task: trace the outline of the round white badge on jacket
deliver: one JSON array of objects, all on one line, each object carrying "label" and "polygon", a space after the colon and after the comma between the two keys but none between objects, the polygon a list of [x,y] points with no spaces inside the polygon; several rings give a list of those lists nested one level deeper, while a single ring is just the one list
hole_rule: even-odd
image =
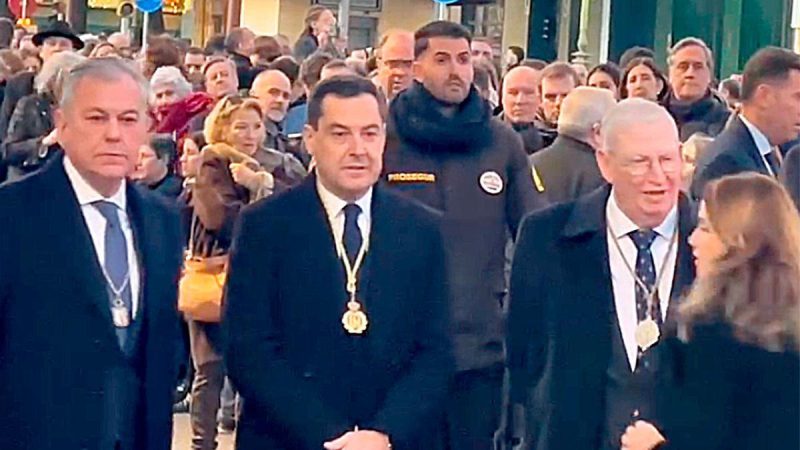
[{"label": "round white badge on jacket", "polygon": [[479,180],[480,185],[484,191],[489,194],[494,195],[498,194],[503,191],[504,183],[502,177],[498,173],[494,171],[487,171],[482,174]]}]

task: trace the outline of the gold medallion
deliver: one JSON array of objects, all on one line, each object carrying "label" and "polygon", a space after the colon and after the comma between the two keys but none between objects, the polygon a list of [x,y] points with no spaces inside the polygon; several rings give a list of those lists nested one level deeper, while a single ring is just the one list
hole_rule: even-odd
[{"label": "gold medallion", "polygon": [[352,300],[347,303],[348,310],[344,314],[342,318],[342,323],[346,331],[351,334],[362,334],[367,329],[368,323],[368,319],[365,313],[361,309],[361,305],[356,301]]},{"label": "gold medallion", "polygon": [[660,332],[658,325],[652,318],[648,318],[638,324],[635,333],[636,344],[640,347],[642,351],[645,351],[655,344],[659,340]]},{"label": "gold medallion", "polygon": [[113,322],[116,328],[127,328],[130,324],[130,314],[128,308],[119,305],[123,301],[118,300],[111,309],[112,316]]}]

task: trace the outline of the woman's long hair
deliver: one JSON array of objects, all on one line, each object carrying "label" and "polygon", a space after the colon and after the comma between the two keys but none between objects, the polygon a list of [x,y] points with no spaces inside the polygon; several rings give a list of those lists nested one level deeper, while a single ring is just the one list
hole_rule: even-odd
[{"label": "woman's long hair", "polygon": [[321,5],[312,5],[308,10],[305,17],[304,22],[304,29],[300,36],[300,38],[307,36],[315,36],[314,33],[312,24],[317,21],[324,12],[330,9],[326,7]]},{"label": "woman's long hair", "polygon": [[708,219],[713,230],[720,238],[727,250],[714,264],[709,274],[697,280],[687,299],[680,308],[681,328],[690,339],[693,324],[721,322],[731,327],[734,337],[741,342],[757,346],[771,351],[800,350],[800,217],[784,187],[770,177],[752,173],[724,177],[709,184],[704,197]]}]

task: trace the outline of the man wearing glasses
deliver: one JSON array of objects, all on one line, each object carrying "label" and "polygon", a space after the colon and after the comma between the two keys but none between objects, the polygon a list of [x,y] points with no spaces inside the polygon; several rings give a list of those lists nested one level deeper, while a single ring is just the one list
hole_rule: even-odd
[{"label": "man wearing glasses", "polygon": [[377,64],[378,69],[375,82],[383,92],[387,100],[391,101],[396,95],[410,86],[412,81],[412,68],[414,57],[414,37],[412,32],[401,30],[393,30],[386,33],[379,42]]},{"label": "man wearing glasses", "polygon": [[601,122],[601,145],[595,154],[601,173],[609,184],[571,203],[560,204],[529,216],[522,225],[512,267],[508,340],[512,401],[525,406],[527,429],[525,435],[531,447],[541,449],[620,449],[623,430],[637,420],[660,421],[653,399],[657,389],[669,384],[671,364],[660,344],[671,327],[664,324],[674,319],[676,302],[695,276],[687,240],[694,223],[688,200],[680,194],[682,162],[677,127],[665,109],[643,99],[628,99],[614,106]]}]

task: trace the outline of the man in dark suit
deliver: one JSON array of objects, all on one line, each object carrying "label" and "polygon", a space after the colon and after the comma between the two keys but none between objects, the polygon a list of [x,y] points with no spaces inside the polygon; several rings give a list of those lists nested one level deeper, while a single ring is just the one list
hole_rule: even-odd
[{"label": "man in dark suit", "polygon": [[295,189],[243,211],[231,257],[224,324],[228,340],[226,358],[229,375],[243,397],[244,408],[237,439],[238,449],[335,450],[436,449],[435,433],[453,369],[451,347],[447,332],[447,289],[443,251],[435,214],[377,183],[381,171],[385,131],[385,101],[370,80],[347,76],[330,78],[317,86],[310,99],[305,141],[316,162],[316,174]]},{"label": "man in dark suit", "polygon": [[705,165],[698,163],[691,189],[694,198],[701,198],[706,184],[710,181],[723,176],[748,171],[752,171],[775,177],[779,175],[782,162],[778,147],[797,138],[800,127],[800,56],[790,50],[776,47],[766,47],[753,55],[744,68],[741,96],[742,104],[740,113],[706,150],[706,156],[701,155],[701,159],[710,161]]},{"label": "man in dark suit", "polygon": [[147,82],[136,70],[122,61],[89,60],[75,67],[65,81],[65,93],[55,120],[63,153],[39,173],[0,188],[0,245],[4,249],[0,264],[0,397],[5,405],[0,411],[0,449],[17,449],[168,450],[171,444],[171,408],[175,379],[174,343],[177,339],[178,320],[175,307],[181,250],[178,216],[155,196],[125,181],[134,166],[139,147],[147,141]]},{"label": "man in dark suit", "polygon": [[617,450],[626,427],[639,417],[660,424],[653,395],[660,386],[671,381],[670,359],[661,357],[660,345],[681,294],[694,278],[691,250],[686,241],[693,227],[691,208],[686,198],[680,197],[681,159],[677,128],[666,110],[654,103],[639,99],[628,99],[615,106],[602,121],[603,145],[597,153],[598,166],[611,187],[603,187],[573,202],[557,205],[529,216],[523,223],[512,267],[508,341],[512,401],[526,406],[527,446],[539,450]]},{"label": "man in dark suit", "polygon": [[572,201],[604,184],[605,180],[601,176],[595,157],[595,148],[600,147],[599,126],[605,114],[616,104],[616,100],[610,90],[591,87],[578,87],[569,93],[561,105],[558,121],[558,135],[553,144],[529,157],[531,163],[537,190],[544,193],[550,203],[558,203]]}]

